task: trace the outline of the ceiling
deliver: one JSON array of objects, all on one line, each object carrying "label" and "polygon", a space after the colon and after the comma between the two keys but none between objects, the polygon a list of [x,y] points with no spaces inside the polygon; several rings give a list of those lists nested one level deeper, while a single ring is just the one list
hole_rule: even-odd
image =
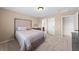
[{"label": "ceiling", "polygon": [[30,16],[38,18],[48,17],[58,15],[56,14],[61,14],[67,12],[71,12],[69,11],[73,12],[72,11],[74,12],[79,9],[76,7],[45,7],[45,10],[41,11],[39,11],[38,12],[37,7],[3,7],[3,9],[7,9],[8,10],[13,11],[24,14]]}]

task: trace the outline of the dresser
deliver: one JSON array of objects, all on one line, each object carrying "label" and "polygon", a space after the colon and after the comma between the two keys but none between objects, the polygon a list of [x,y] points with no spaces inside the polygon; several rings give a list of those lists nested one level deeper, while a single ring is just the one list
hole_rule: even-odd
[{"label": "dresser", "polygon": [[75,51],[79,51],[79,32],[72,32],[72,50]]}]

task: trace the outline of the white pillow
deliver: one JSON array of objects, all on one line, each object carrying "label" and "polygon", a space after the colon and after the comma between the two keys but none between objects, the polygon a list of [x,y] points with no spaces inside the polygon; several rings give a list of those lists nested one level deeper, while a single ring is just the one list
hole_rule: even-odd
[{"label": "white pillow", "polygon": [[16,30],[19,31],[24,31],[28,28],[24,27],[17,27]]}]

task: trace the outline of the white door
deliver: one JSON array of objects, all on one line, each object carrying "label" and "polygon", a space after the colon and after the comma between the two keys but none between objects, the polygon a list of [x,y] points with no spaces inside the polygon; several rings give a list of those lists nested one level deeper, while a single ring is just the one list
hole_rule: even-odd
[{"label": "white door", "polygon": [[63,20],[63,34],[66,35],[71,36],[71,32],[75,31],[74,30],[74,16],[67,16],[69,17],[64,17]]}]

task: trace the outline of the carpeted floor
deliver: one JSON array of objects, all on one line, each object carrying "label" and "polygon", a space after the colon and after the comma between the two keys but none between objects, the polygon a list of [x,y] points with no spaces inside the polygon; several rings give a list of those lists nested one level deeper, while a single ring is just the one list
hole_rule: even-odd
[{"label": "carpeted floor", "polygon": [[[58,35],[47,35],[44,43],[43,43],[36,49],[34,50],[37,51],[72,51],[72,42],[71,37],[66,36],[62,37]],[[13,40],[11,41],[10,41],[4,44],[0,44],[0,51],[19,51],[19,45],[17,41],[18,40]]]}]

